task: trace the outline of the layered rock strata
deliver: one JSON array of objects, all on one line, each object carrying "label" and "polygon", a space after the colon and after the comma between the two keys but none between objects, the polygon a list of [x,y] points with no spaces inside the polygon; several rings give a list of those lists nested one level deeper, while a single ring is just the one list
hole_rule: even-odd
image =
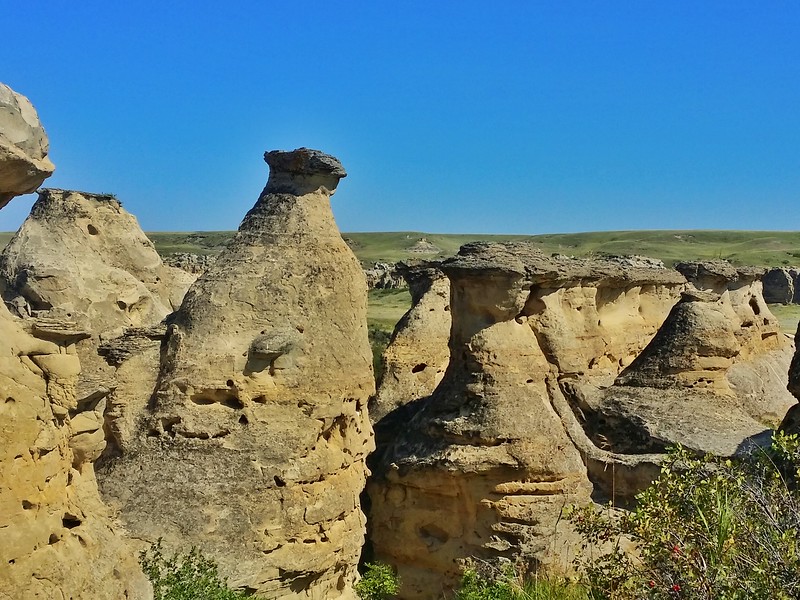
[{"label": "layered rock strata", "polygon": [[[628,260],[586,261],[547,257],[526,244],[476,244],[463,246],[458,255],[441,266],[450,280],[452,324],[449,366],[442,382],[431,396],[401,408],[403,430],[375,461],[375,475],[369,484],[371,539],[377,557],[397,566],[404,581],[404,598],[437,598],[442,585],[453,584],[467,559],[522,561],[530,569],[569,569],[572,535],[560,517],[562,506],[589,501],[590,486],[584,456],[598,464],[613,462],[614,456],[593,445],[581,430],[558,382],[581,377],[599,381],[614,377],[646,345],[673,304],[686,280],[677,273],[642,261]],[[623,470],[637,466],[620,461]]]},{"label": "layered rock strata", "polygon": [[152,599],[150,584],[140,570],[134,551],[125,540],[121,529],[111,518],[98,493],[93,464],[105,447],[103,428],[103,403],[88,410],[78,405],[74,391],[81,366],[73,344],[85,335],[73,322],[21,322],[0,305],[0,481],[0,599],[47,598]]},{"label": "layered rock strata", "polygon": [[4,206],[15,196],[35,191],[54,170],[54,166],[48,157],[49,143],[47,136],[41,124],[36,111],[28,99],[0,82],[0,209]]},{"label": "layered rock strata", "polygon": [[199,545],[219,563],[231,583],[271,598],[351,598],[366,523],[358,502],[366,477],[365,457],[374,445],[366,405],[374,387],[366,323],[366,286],[362,269],[336,228],[328,199],[345,173],[337,159],[314,150],[301,149],[290,152],[269,152],[264,156],[271,169],[268,184],[227,248],[189,290],[179,310],[170,318],[155,392],[135,438],[121,456],[104,463],[100,481],[106,498],[112,501],[135,536],[151,540],[162,536],[169,547]]}]

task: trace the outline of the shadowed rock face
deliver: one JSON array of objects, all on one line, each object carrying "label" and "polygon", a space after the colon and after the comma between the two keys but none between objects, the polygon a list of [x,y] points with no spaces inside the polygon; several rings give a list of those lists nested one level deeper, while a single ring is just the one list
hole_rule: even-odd
[{"label": "shadowed rock face", "polygon": [[152,540],[162,536],[171,547],[198,545],[217,560],[233,585],[246,587],[271,598],[350,598],[366,524],[357,499],[365,481],[365,457],[374,445],[365,403],[374,390],[366,322],[366,285],[360,264],[339,235],[328,201],[344,171],[336,159],[313,150],[302,149],[291,152],[268,152],[265,157],[271,168],[268,184],[227,248],[189,290],[179,310],[170,318],[155,395],[143,421],[137,442],[119,458],[106,463],[101,474],[104,495],[113,501],[133,535]]},{"label": "shadowed rock face", "polygon": [[[369,482],[371,538],[377,557],[398,566],[407,598],[436,598],[442,585],[454,584],[460,566],[471,557],[492,561],[506,558],[523,560],[533,570],[542,567],[561,570],[569,568],[575,538],[559,517],[563,505],[588,501],[591,488],[582,456],[589,440],[575,440],[579,430],[559,389],[559,379],[580,376],[601,379],[612,377],[646,345],[686,281],[679,274],[651,264],[625,260],[591,261],[547,257],[526,244],[470,244],[441,266],[450,281],[452,325],[449,367],[432,396],[408,404],[385,419],[402,421],[402,435],[397,435],[375,462],[374,478]],[[595,447],[595,461],[612,459]]]},{"label": "shadowed rock face", "polygon": [[0,82],[0,209],[4,206],[15,196],[35,191],[54,170],[54,166],[48,157],[49,142],[35,110],[28,99]]}]

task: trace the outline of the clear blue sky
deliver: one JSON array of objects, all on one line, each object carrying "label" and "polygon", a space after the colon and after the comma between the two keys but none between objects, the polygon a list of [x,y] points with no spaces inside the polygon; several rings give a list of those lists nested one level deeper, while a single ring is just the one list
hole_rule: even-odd
[{"label": "clear blue sky", "polygon": [[[52,0],[5,3],[2,10],[3,40],[0,80],[31,98],[50,136],[57,172],[46,185],[116,194],[147,230],[234,230],[268,178],[263,151],[308,146],[337,155],[349,173],[333,200],[334,212],[343,231],[419,230],[433,232],[531,233],[626,229],[800,229],[800,3],[759,1],[469,1],[164,1],[113,2]],[[22,197],[0,212],[0,230],[15,229],[26,215],[33,197]]]}]

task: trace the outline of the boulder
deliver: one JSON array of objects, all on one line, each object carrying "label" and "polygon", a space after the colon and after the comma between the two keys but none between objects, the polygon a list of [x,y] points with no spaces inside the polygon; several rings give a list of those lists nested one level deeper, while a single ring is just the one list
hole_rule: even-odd
[{"label": "boulder", "polygon": [[48,157],[49,143],[36,111],[28,99],[0,82],[0,209],[4,206],[15,196],[35,191],[53,172],[55,167]]},{"label": "boulder", "polygon": [[789,304],[797,302],[797,296],[800,295],[800,290],[796,284],[800,271],[796,268],[772,268],[767,271],[762,278],[763,292],[764,299],[767,303],[782,304]]},{"label": "boulder", "polygon": [[[161,537],[170,549],[200,545],[218,564],[231,583],[270,598],[354,598],[353,586],[366,523],[358,500],[366,478],[365,460],[374,443],[366,403],[375,390],[366,322],[366,284],[361,266],[336,229],[329,200],[345,172],[338,160],[315,150],[301,149],[290,152],[269,152],[264,156],[270,167],[269,182],[228,246],[190,288],[177,312],[169,319],[154,396],[144,408],[137,432],[118,456],[105,459],[98,475],[105,498],[115,506],[134,536],[152,541]],[[109,348],[109,354],[128,360],[125,350]]]}]

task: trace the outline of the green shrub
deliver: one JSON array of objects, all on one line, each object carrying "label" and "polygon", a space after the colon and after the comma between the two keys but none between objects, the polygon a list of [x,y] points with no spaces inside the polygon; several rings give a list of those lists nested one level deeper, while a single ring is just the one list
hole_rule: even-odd
[{"label": "green shrub", "polygon": [[216,563],[202,556],[197,548],[192,548],[187,554],[176,554],[169,558],[164,557],[160,540],[148,550],[140,553],[140,563],[144,572],[151,581],[154,591],[154,600],[237,600],[248,598],[250,595],[229,588],[225,580],[218,574]]},{"label": "green shrub", "polygon": [[359,598],[363,600],[387,600],[396,596],[400,587],[400,580],[389,565],[381,563],[366,563],[366,569],[361,578],[356,584],[354,588]]},{"label": "green shrub", "polygon": [[[800,553],[797,537],[800,532],[800,495],[796,486],[800,453],[797,437],[777,435],[770,449],[755,451],[750,457],[735,461],[709,457],[700,460],[681,448],[673,450],[653,485],[637,496],[637,507],[631,512],[616,516],[610,511],[598,511],[591,507],[573,512],[571,518],[590,546],[608,542],[612,546],[609,552],[580,561],[593,597],[599,599],[679,598],[703,600],[786,600],[800,597]],[[623,550],[624,540],[634,545],[635,551]]]}]

